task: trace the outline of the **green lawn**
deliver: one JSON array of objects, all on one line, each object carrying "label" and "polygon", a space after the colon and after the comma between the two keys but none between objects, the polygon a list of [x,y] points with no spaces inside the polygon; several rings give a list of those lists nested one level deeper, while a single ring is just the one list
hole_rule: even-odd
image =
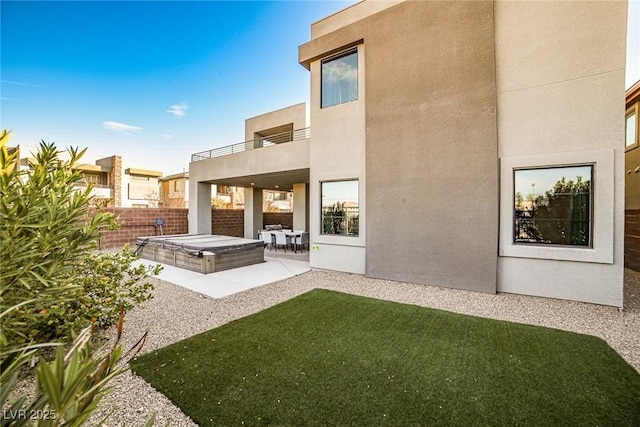
[{"label": "green lawn", "polygon": [[132,369],[170,399],[200,425],[265,424],[292,425],[427,425],[468,426],[472,425],[511,426],[640,426],[640,375],[600,338],[556,330],[456,314],[448,312],[322,290],[315,290],[266,310],[142,356],[131,362]]}]

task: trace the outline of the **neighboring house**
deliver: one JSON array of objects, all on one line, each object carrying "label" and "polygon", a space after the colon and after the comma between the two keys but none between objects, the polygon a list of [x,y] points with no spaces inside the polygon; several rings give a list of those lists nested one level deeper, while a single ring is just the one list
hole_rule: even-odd
[{"label": "neighboring house", "polygon": [[[104,171],[108,171],[108,185],[111,192],[111,201],[108,206],[123,207],[146,208],[157,208],[159,199],[159,185],[158,178],[162,176],[162,172],[139,167],[139,163],[115,155],[104,158],[95,160],[95,164],[101,167]],[[88,164],[89,168],[94,165]]]},{"label": "neighboring house", "polygon": [[293,212],[293,192],[285,191],[275,191],[265,190],[263,193],[263,212]]},{"label": "neighboring house", "polygon": [[160,187],[159,200],[158,207],[165,208],[188,208],[189,192],[189,172],[183,172],[176,174],[162,177],[158,179]]},{"label": "neighboring house", "polygon": [[626,91],[626,103],[625,128],[626,132],[625,143],[626,148],[625,157],[625,204],[626,212],[625,235],[625,266],[640,271],[640,146],[639,142],[640,136],[640,124],[638,119],[640,112],[640,81]]},{"label": "neighboring house", "polygon": [[244,209],[244,192],[242,188],[225,185],[219,185],[217,186],[213,185],[212,190],[214,197],[212,204],[215,209]]},{"label": "neighboring house", "polygon": [[[78,188],[86,188],[87,184],[93,187],[92,193],[95,198],[104,200],[107,206],[114,207],[158,207],[158,179],[163,173],[158,171],[135,168],[136,162],[123,160],[121,156],[116,155],[98,159],[86,154],[76,166],[81,172],[84,178],[83,182],[78,184]],[[26,169],[34,160],[38,147],[21,145],[9,149],[18,151],[18,169]],[[68,158],[66,151],[61,151],[60,155],[62,159]]]},{"label": "neighboring house", "polygon": [[626,2],[398,1],[363,1],[311,25],[311,40],[299,47],[299,62],[310,71],[311,85],[310,107],[300,104],[246,120],[246,143],[192,155],[189,224],[190,233],[211,233],[211,210],[205,187],[210,183],[245,187],[245,237],[255,238],[262,225],[262,207],[257,197],[263,189],[292,188],[294,195],[294,228],[311,231],[310,266],[314,268],[352,272],[371,277],[486,292],[504,292],[583,301],[620,307],[623,303],[623,242],[624,216],[624,172],[613,165],[624,163],[624,102]]},{"label": "neighboring house", "polygon": [[638,119],[640,112],[640,81],[626,91],[626,103],[625,128],[626,132],[625,143],[626,148],[625,157],[625,180],[626,196],[625,201],[626,209],[640,209],[640,146],[639,142],[640,136],[640,123]]}]

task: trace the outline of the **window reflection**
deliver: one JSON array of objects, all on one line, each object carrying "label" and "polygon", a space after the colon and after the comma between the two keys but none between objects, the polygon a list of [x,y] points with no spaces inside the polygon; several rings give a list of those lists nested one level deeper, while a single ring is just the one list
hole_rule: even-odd
[{"label": "window reflection", "polygon": [[514,243],[527,243],[591,247],[592,211],[592,183],[593,165],[514,170],[514,222]]},{"label": "window reflection", "polygon": [[325,182],[321,183],[321,195],[322,199],[321,206],[321,234],[359,236],[359,217],[358,180],[347,181]]},{"label": "window reflection", "polygon": [[323,61],[321,73],[322,84],[321,88],[322,108],[324,108],[358,99],[358,80],[357,51],[353,50],[338,57]]}]

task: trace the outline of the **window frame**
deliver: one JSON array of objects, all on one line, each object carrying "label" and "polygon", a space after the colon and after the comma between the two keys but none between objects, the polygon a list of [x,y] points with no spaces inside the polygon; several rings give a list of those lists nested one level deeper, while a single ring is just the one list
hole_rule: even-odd
[{"label": "window frame", "polygon": [[[613,264],[615,195],[614,180],[614,150],[602,149],[565,153],[557,153],[538,155],[506,157],[500,159],[500,216],[499,257],[508,257],[556,260]],[[591,247],[542,244],[530,244],[514,243],[515,212],[514,205],[515,186],[513,170],[571,166],[577,165],[593,165],[592,180],[592,203],[591,216],[592,220]]]},{"label": "window frame", "polygon": [[[640,147],[640,123],[639,119],[640,107],[639,109],[640,103],[637,103],[632,106],[626,109],[625,114],[625,129],[624,136],[625,152]],[[635,141],[631,144],[627,145],[626,142],[627,120],[632,114],[635,115]]]},{"label": "window frame", "polygon": [[[360,80],[359,71],[359,56],[358,47],[353,47],[340,52],[325,58],[320,61],[320,108],[322,109],[329,108],[359,100],[360,95],[359,80]],[[329,105],[325,105],[324,98],[325,93],[324,86],[324,65],[331,62],[348,56],[354,54],[356,55],[356,80],[355,84],[356,90],[356,94],[355,98]]]},{"label": "window frame", "polygon": [[103,188],[108,187],[108,177],[106,173],[102,172],[83,172],[82,174],[85,185],[88,186],[90,185],[97,188]]},{"label": "window frame", "polygon": [[[319,181],[319,208],[320,212],[319,231],[319,235],[324,237],[329,236],[337,237],[356,238],[360,238],[360,216],[361,212],[360,205],[361,207],[360,192],[360,180],[357,178],[349,178],[347,179],[329,180]],[[338,183],[341,182],[356,182],[358,210],[357,212],[358,222],[358,234],[349,234],[325,233],[323,229],[324,220],[325,216],[324,215],[322,199],[323,199],[323,184]],[[347,213],[347,231],[348,229],[349,217]]]},{"label": "window frame", "polygon": [[[571,248],[593,248],[593,224],[594,220],[593,203],[595,189],[593,177],[594,177],[594,163],[589,163],[587,164],[582,164],[560,165],[537,167],[518,167],[513,169],[513,174],[514,190],[512,195],[513,197],[513,220],[514,224],[513,243],[515,245],[534,245],[551,246]],[[588,230],[589,228],[588,243],[585,245],[576,245],[556,243],[534,242],[525,242],[516,240],[515,225],[517,219],[515,206],[516,202],[516,196],[517,192],[515,191],[516,173],[520,171],[526,171],[547,170],[573,168],[576,167],[590,167],[589,192],[589,201]],[[561,218],[553,218],[557,220],[565,220]],[[541,189],[541,191],[545,191],[548,189]]]}]

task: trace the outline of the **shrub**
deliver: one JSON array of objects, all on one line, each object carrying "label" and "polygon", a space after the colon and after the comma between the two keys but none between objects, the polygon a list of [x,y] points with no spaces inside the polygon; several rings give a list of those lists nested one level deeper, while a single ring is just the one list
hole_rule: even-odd
[{"label": "shrub", "polygon": [[42,142],[30,169],[18,170],[18,153],[9,151],[6,146],[10,136],[5,130],[0,136],[0,216],[2,225],[0,229],[0,312],[7,312],[0,333],[0,346],[56,341],[69,343],[81,329],[92,323],[104,328],[116,323],[121,305],[127,309],[151,297],[152,286],[138,281],[157,272],[159,268],[130,266],[135,258],[128,248],[117,254],[97,254],[95,250],[100,228],[118,228],[114,216],[101,210],[99,206],[93,213],[94,201],[91,187],[84,184],[82,174],[77,166],[86,149],[81,151],[71,148],[67,151],[69,160],[63,159],[54,145]]},{"label": "shrub", "polygon": [[[53,359],[49,362],[42,362],[34,369],[35,389],[35,397],[28,402],[24,396],[17,398],[12,395],[21,369],[35,353],[36,349],[32,346],[9,352],[2,351],[3,356],[0,374],[0,400],[3,404],[3,413],[0,425],[4,427],[29,425],[42,427],[71,426],[83,426],[96,411],[101,400],[110,390],[108,383],[111,379],[125,372],[126,358],[135,356],[145,342],[146,334],[124,355],[119,344],[121,338],[124,310],[120,310],[116,341],[108,351],[97,351],[92,348],[91,327],[86,328],[79,334],[71,348],[65,353],[61,345],[57,346]],[[154,423],[155,415],[145,424],[150,427]],[[7,314],[0,313],[0,321]]]},{"label": "shrub", "polygon": [[[90,210],[93,204],[92,189],[84,185],[82,175],[76,165],[86,150],[68,149],[69,160],[62,160],[54,145],[42,142],[30,169],[18,171],[18,151],[5,147],[11,136],[6,130],[0,133],[0,287],[0,400],[3,406],[3,415],[0,425],[81,426],[94,413],[100,400],[108,391],[107,382],[125,370],[122,366],[123,356],[117,341],[105,355],[91,349],[91,330],[118,324],[118,341],[121,335],[125,310],[151,297],[152,285],[139,281],[151,274],[157,274],[160,267],[131,266],[136,256],[129,247],[116,254],[102,254],[94,252],[100,228],[117,228],[114,217],[98,209],[93,215]],[[35,369],[36,397],[27,407],[24,397],[16,399],[13,395],[18,375],[37,354],[40,348],[58,346],[52,361],[40,363]],[[73,345],[66,355],[60,342],[69,342],[79,333]]]},{"label": "shrub", "polygon": [[127,245],[121,252],[112,254],[100,253],[91,253],[76,266],[75,283],[73,298],[60,304],[50,305],[50,310],[32,322],[30,326],[36,330],[34,337],[44,339],[48,337],[71,337],[79,330],[89,324],[95,329],[106,329],[115,325],[120,309],[129,310],[152,297],[153,285],[143,279],[152,274],[158,274],[161,269],[159,265],[152,267],[143,265],[133,266],[132,263],[138,258]]}]

